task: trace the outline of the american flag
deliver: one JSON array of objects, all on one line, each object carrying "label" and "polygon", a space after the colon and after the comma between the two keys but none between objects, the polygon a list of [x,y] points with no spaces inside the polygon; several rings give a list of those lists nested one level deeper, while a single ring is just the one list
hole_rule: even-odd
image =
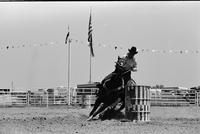
[{"label": "american flag", "polygon": [[94,56],[93,48],[92,44],[93,46],[92,39],[92,29],[91,16],[91,12],[90,15],[89,22],[88,35],[88,40],[91,54],[91,56],[95,57]]},{"label": "american flag", "polygon": [[65,43],[66,45],[69,37],[69,25],[68,28],[68,32],[66,36]]}]

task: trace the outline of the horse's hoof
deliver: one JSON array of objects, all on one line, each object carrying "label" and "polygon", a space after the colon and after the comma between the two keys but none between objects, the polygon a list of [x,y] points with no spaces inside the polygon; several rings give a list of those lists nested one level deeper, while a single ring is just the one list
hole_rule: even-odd
[{"label": "horse's hoof", "polygon": [[87,120],[87,121],[91,121],[93,118],[91,115]]},{"label": "horse's hoof", "polygon": [[97,115],[98,117],[99,118],[100,118],[104,115],[101,113]]},{"label": "horse's hoof", "polygon": [[105,120],[105,118],[104,114],[99,114],[98,117],[98,119]]}]

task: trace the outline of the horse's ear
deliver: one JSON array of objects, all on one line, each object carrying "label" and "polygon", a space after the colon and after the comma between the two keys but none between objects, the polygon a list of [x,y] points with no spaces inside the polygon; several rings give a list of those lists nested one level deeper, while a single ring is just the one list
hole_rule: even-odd
[{"label": "horse's ear", "polygon": [[118,55],[118,60],[121,59]]}]

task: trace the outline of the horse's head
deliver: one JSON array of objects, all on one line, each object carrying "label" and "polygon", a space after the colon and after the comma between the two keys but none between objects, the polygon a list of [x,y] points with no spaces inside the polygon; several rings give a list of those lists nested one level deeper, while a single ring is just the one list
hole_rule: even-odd
[{"label": "horse's head", "polygon": [[134,55],[138,53],[137,49],[135,48],[137,47],[132,47],[132,48],[127,50],[129,51],[126,56],[122,57],[119,57],[118,55],[118,61],[116,63],[116,68],[121,70],[122,72],[135,71],[136,71],[137,64],[135,59],[134,56]]}]

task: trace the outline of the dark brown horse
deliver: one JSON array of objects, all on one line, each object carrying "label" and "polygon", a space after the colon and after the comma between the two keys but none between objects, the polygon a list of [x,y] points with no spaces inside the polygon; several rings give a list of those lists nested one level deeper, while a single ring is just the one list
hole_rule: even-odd
[{"label": "dark brown horse", "polygon": [[136,71],[133,69],[135,69],[137,64],[136,63],[134,56],[137,52],[135,47],[132,47],[127,54],[127,56],[122,58],[118,57],[118,61],[116,63],[115,69],[112,73],[105,77],[97,87],[99,88],[99,92],[97,94],[97,98],[96,100],[93,108],[89,115],[89,118],[86,120],[92,120],[95,116],[99,114],[100,117],[102,117],[106,111],[113,110],[119,102],[121,104],[120,108],[117,109],[117,111],[121,111],[125,106],[125,93],[124,88],[127,84],[128,81],[132,80],[133,83],[136,84],[134,80],[131,79],[131,71]]}]

